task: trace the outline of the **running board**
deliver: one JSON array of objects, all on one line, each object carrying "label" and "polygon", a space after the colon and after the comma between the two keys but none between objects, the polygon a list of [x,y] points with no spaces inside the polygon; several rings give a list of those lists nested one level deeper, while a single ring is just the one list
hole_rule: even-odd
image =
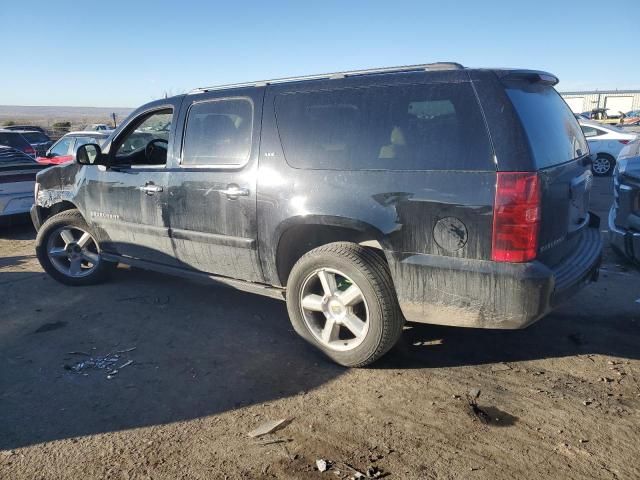
[{"label": "running board", "polygon": [[133,267],[190,279],[201,282],[212,283],[216,285],[228,287],[241,291],[265,296],[283,301],[285,300],[285,289],[264,284],[244,281],[197,271],[188,270],[147,261],[102,252],[101,257],[105,260],[112,262],[122,263]]}]

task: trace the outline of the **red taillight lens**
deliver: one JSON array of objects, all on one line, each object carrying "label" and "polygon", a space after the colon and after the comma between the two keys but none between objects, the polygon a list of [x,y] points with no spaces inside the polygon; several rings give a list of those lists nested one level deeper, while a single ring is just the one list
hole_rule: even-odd
[{"label": "red taillight lens", "polygon": [[24,153],[28,154],[29,155],[35,155],[36,152],[34,148],[30,146],[25,148]]},{"label": "red taillight lens", "polygon": [[540,209],[541,197],[539,176],[535,173],[527,172],[498,172],[494,208],[492,247],[492,260],[503,262],[526,262],[534,259],[537,253],[540,218]]},{"label": "red taillight lens", "polygon": [[626,144],[630,143],[630,140],[619,140],[619,142],[626,145]]}]

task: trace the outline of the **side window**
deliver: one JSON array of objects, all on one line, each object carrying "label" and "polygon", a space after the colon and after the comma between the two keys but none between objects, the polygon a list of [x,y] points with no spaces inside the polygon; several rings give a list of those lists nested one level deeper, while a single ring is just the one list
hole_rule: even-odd
[{"label": "side window", "polygon": [[166,165],[169,136],[173,114],[172,109],[163,109],[151,113],[137,119],[130,125],[121,137],[117,138],[112,148],[115,153],[116,163],[135,165]]},{"label": "side window", "polygon": [[585,125],[581,125],[581,127],[585,137],[588,138],[604,135],[608,132],[589,126]]},{"label": "side window", "polygon": [[182,154],[182,165],[189,166],[217,166],[222,165],[239,166],[247,162],[250,154],[251,146],[253,111],[253,104],[247,99],[234,98],[199,102],[192,105],[187,116]]},{"label": "side window", "polygon": [[62,156],[69,155],[70,149],[75,141],[75,137],[64,137],[58,141],[49,152],[54,156]]},{"label": "side window", "polygon": [[276,120],[287,162],[295,168],[347,170],[369,169],[400,170],[493,170],[492,153],[479,105],[469,83],[453,84],[426,84],[342,89],[338,90],[283,94],[276,97]]}]

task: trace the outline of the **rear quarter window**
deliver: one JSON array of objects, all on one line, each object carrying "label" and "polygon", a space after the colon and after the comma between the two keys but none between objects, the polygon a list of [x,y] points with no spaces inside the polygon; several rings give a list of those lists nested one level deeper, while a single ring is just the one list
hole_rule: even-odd
[{"label": "rear quarter window", "polygon": [[574,115],[555,89],[549,86],[534,84],[525,84],[510,85],[506,89],[507,95],[513,104],[527,136],[537,169],[542,169],[567,162],[587,154],[589,150],[583,133]]},{"label": "rear quarter window", "polygon": [[0,133],[0,145],[8,146],[13,148],[22,149],[29,146],[28,142],[18,133],[11,133],[8,132],[4,133]]},{"label": "rear quarter window", "polygon": [[287,162],[293,167],[307,169],[354,170],[493,170],[492,153],[480,109],[471,86],[467,83],[367,87],[281,94],[276,97],[275,104],[277,125]]}]

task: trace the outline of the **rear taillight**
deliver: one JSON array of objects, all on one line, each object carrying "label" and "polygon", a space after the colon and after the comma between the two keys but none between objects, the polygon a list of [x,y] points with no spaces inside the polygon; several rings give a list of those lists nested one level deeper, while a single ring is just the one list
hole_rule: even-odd
[{"label": "rear taillight", "polygon": [[29,155],[35,155],[36,152],[35,149],[31,146],[24,148],[24,153],[28,154]]},{"label": "rear taillight", "polygon": [[621,143],[626,145],[630,143],[630,140],[618,140],[620,144]]},{"label": "rear taillight", "polygon": [[503,262],[526,262],[534,259],[537,254],[541,204],[540,182],[538,174],[529,172],[498,172],[494,208],[492,247],[492,260]]}]

